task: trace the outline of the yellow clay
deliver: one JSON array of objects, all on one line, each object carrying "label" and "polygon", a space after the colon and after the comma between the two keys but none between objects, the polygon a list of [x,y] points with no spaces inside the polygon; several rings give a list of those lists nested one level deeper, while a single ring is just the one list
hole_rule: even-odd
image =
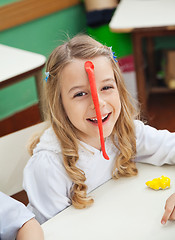
[{"label": "yellow clay", "polygon": [[153,179],[152,181],[147,181],[146,184],[147,186],[155,190],[163,189],[171,187],[170,186],[170,178],[169,178],[165,176],[161,176],[161,177]]}]

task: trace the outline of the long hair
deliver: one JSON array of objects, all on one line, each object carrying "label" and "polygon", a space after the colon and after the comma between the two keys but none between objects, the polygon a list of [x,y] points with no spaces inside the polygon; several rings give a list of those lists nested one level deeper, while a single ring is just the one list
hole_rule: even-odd
[{"label": "long hair", "polygon": [[[50,73],[50,75],[45,86],[44,96],[47,101],[45,101],[45,107],[44,112],[45,116],[45,120],[49,121],[61,145],[64,166],[68,174],[74,183],[72,191],[72,204],[77,208],[83,208],[92,204],[93,199],[87,196],[87,187],[85,183],[86,177],[84,173],[81,169],[77,168],[76,164],[79,158],[78,153],[78,143],[75,128],[66,115],[62,101],[60,89],[60,81],[62,70],[74,59],[92,59],[99,56],[104,56],[110,60],[113,69],[116,82],[118,89],[121,102],[121,112],[112,132],[112,139],[119,153],[116,157],[116,161],[112,175],[115,179],[121,176],[132,176],[137,174],[137,170],[135,164],[132,160],[136,153],[136,144],[134,124],[134,120],[136,117],[136,112],[133,106],[131,97],[126,89],[118,64],[114,61],[111,49],[108,47],[103,45],[87,35],[78,35],[56,48],[51,54],[47,62],[46,71]],[[37,142],[35,140],[35,144],[30,144],[33,149]]]}]

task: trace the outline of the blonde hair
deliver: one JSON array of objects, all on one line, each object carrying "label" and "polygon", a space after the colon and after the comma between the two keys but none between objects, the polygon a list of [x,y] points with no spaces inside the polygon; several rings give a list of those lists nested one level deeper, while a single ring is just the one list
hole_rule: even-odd
[{"label": "blonde hair", "polygon": [[[72,204],[77,208],[84,208],[93,203],[93,199],[87,196],[87,187],[85,183],[86,177],[84,173],[81,169],[77,168],[76,164],[79,158],[78,153],[78,141],[75,132],[75,128],[69,120],[64,110],[61,97],[60,88],[60,80],[62,71],[74,58],[79,59],[91,59],[100,56],[105,56],[110,60],[114,73],[121,101],[121,112],[112,132],[112,138],[115,145],[119,150],[119,154],[116,158],[116,161],[112,175],[115,179],[121,176],[132,176],[137,174],[137,170],[134,162],[132,161],[136,153],[136,144],[134,124],[134,120],[137,114],[131,102],[131,97],[126,89],[118,64],[114,61],[111,49],[108,47],[103,45],[87,35],[78,35],[56,48],[51,54],[48,60],[46,70],[50,75],[46,84],[45,85],[45,99],[47,99],[45,109],[45,119],[49,121],[61,145],[63,158],[64,166],[68,174],[74,183],[72,191]],[[35,138],[35,144],[31,144],[32,150],[36,145],[37,142]]]}]

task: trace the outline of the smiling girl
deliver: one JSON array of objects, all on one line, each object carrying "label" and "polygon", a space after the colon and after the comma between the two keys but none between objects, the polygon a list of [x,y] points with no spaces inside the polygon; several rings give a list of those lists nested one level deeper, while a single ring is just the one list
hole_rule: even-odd
[{"label": "smiling girl", "polygon": [[[45,96],[46,109],[44,110],[49,126],[44,133],[32,142],[30,149],[32,156],[24,170],[24,188],[28,194],[29,202],[29,207],[34,213],[38,221],[42,223],[49,219],[67,207],[72,204],[77,208],[85,208],[93,203],[93,199],[86,194],[107,181],[112,177],[117,179],[121,176],[133,176],[137,174],[137,170],[135,162],[142,162],[157,165],[167,164],[175,164],[175,134],[167,131],[159,131],[136,120],[137,116],[137,112],[133,106],[131,97],[125,87],[118,64],[115,60],[111,48],[105,46],[86,35],[78,35],[62,45],[57,47],[49,57],[47,65],[47,76],[45,84]],[[85,63],[90,60],[94,66],[94,73],[102,124],[105,147],[109,160],[105,159],[102,154],[98,123],[96,111],[93,100],[87,72],[85,70]]]}]

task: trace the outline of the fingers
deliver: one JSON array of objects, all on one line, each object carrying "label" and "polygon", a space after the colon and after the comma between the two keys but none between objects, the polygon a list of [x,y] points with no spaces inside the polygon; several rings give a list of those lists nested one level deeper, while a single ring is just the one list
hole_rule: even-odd
[{"label": "fingers", "polygon": [[164,214],[161,221],[162,224],[166,224],[166,223],[168,220],[168,218],[169,220],[173,210],[173,207],[166,207],[165,210]]},{"label": "fingers", "polygon": [[161,223],[164,224],[169,220],[175,220],[175,193],[173,194],[167,199],[165,207],[165,211],[163,216],[161,220]]},{"label": "fingers", "polygon": [[170,216],[169,220],[175,220],[175,207],[171,215]]}]

